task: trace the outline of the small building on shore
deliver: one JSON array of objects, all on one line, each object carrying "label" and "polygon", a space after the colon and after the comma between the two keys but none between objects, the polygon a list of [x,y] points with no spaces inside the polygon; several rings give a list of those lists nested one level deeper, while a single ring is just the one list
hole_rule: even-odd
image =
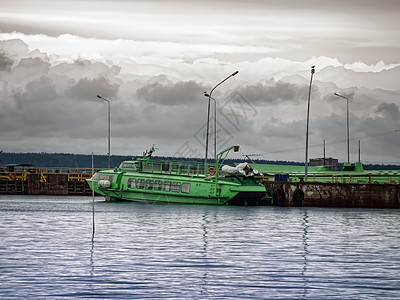
[{"label": "small building on shore", "polygon": [[338,166],[339,164],[338,159],[330,157],[328,158],[318,158],[310,159],[309,164],[309,166],[327,166],[327,170],[332,171],[336,171],[338,170]]}]

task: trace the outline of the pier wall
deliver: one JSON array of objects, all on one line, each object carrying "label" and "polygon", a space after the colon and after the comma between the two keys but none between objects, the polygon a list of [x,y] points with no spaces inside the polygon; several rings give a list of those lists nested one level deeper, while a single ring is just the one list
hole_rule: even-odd
[{"label": "pier wall", "polygon": [[4,176],[0,177],[0,194],[38,195],[92,195],[92,192],[85,178],[90,178],[92,174],[84,174],[84,176],[78,176],[78,174],[54,173],[27,173],[23,174],[17,173],[16,179],[9,176]]},{"label": "pier wall", "polygon": [[269,181],[264,183],[268,190],[272,192],[274,196],[274,200],[273,205],[280,206],[298,206],[321,207],[343,207],[376,208],[400,208],[400,184],[355,184],[343,183],[293,182],[271,182]]},{"label": "pier wall", "polygon": [[[273,181],[265,177],[263,182],[269,192],[274,195],[272,205],[277,206],[344,207],[377,208],[400,208],[400,184],[341,183],[297,182],[286,181],[282,182],[277,181]],[[72,173],[56,173],[42,172],[34,173],[24,172],[6,173],[4,172],[0,174],[0,194],[39,195],[76,195],[89,196],[93,194],[85,179],[91,177],[91,174],[79,171]]]}]

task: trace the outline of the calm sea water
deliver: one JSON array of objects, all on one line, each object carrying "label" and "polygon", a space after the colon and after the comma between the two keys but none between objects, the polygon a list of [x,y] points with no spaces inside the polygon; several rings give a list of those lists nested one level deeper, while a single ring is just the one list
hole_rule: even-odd
[{"label": "calm sea water", "polygon": [[256,207],[230,207],[125,203],[109,203],[100,198],[95,198],[95,232],[92,236],[92,198],[87,197],[4,196],[0,195],[0,299],[61,299],[80,298],[125,299],[400,299],[400,210]]}]

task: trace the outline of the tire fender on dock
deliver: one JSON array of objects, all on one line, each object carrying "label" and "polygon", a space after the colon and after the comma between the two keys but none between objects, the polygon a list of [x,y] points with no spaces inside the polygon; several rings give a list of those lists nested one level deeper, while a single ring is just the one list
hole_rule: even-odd
[{"label": "tire fender on dock", "polygon": [[293,193],[293,200],[298,203],[302,203],[304,199],[304,192],[300,189],[296,189]]},{"label": "tire fender on dock", "polygon": [[281,188],[279,188],[275,190],[274,195],[274,200],[277,201],[284,201],[285,199],[285,193],[283,189]]}]

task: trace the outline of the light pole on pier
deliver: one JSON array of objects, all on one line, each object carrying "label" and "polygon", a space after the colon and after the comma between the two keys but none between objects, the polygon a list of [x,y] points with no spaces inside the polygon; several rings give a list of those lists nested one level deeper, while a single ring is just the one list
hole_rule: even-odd
[{"label": "light pole on pier", "polygon": [[335,92],[334,95],[335,95],[342,98],[346,99],[347,103],[347,149],[348,163],[350,163],[350,159],[349,140],[349,101],[348,97],[341,95]]},{"label": "light pole on pier", "polygon": [[97,98],[99,98],[107,102],[108,104],[108,168],[110,168],[110,137],[110,101],[108,99],[101,97],[103,96],[97,95]]},{"label": "light pole on pier", "polygon": [[206,92],[204,92],[204,96],[210,98],[208,99],[212,99],[214,102],[214,156],[216,160],[216,146],[217,140],[216,142],[217,129],[216,131],[217,123],[217,115],[216,111],[217,111],[216,99],[212,97]]},{"label": "light pole on pier", "polygon": [[[230,75],[220,82],[218,84],[212,88],[209,94],[207,94],[208,98],[209,98],[208,103],[207,123],[206,130],[206,143],[205,158],[205,162],[207,162],[208,152],[208,146],[209,132],[209,128],[210,108],[210,103],[212,98],[212,94],[215,89],[220,85],[231,77],[232,77],[238,74],[239,71],[236,71]],[[215,160],[217,155],[216,150],[216,128],[213,130],[215,131],[214,142]],[[216,118],[216,103],[215,105],[215,120]],[[216,125],[216,119],[215,121],[215,127]],[[214,98],[215,104],[216,102]]]},{"label": "light pole on pier", "polygon": [[309,126],[309,121],[310,103],[311,87],[312,85],[313,75],[315,72],[315,66],[312,66],[311,69],[311,76],[310,80],[308,98],[307,115],[306,134],[306,140],[305,159],[305,176],[304,180],[307,181],[308,173],[308,144]]}]

